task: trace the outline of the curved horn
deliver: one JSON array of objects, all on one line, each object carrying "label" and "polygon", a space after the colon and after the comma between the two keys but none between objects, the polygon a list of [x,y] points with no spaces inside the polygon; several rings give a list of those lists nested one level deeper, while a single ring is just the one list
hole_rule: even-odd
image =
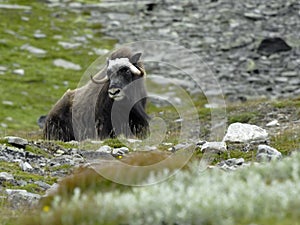
[{"label": "curved horn", "polygon": [[102,84],[108,81],[110,79],[106,76],[103,78],[99,80],[95,80],[93,76],[91,75],[90,77],[93,83],[100,84]]},{"label": "curved horn", "polygon": [[[93,83],[100,84],[102,84],[108,81],[109,79],[107,75],[103,78],[99,80],[95,80],[94,77],[91,75],[90,77]],[[99,72],[95,75],[94,76],[95,76],[99,75],[102,71]]]},{"label": "curved horn", "polygon": [[137,75],[141,75],[141,72],[138,68],[131,64],[129,67],[132,73]]}]

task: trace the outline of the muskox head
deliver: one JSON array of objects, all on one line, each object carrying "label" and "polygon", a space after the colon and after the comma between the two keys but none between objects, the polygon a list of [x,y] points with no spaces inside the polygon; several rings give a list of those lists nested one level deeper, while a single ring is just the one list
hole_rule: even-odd
[{"label": "muskox head", "polygon": [[[124,89],[125,87],[135,80],[140,78],[144,74],[143,69],[139,65],[139,61],[142,53],[137,53],[128,58],[122,58],[108,59],[107,62],[106,74],[104,78],[100,80],[97,80],[91,77],[92,81],[97,84],[101,84],[105,83],[109,81],[108,94],[109,98],[116,100],[114,101],[119,101],[123,99],[126,95]],[[96,73],[95,77],[98,75]]]}]

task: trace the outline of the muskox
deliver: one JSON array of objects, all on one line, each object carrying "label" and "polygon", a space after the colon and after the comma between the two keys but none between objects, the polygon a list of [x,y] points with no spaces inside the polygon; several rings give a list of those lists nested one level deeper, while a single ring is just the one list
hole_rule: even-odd
[{"label": "muskox", "polygon": [[145,71],[142,62],[140,61],[141,53],[133,53],[129,48],[122,48],[112,53],[108,58],[106,65],[83,86],[74,90],[68,90],[54,106],[48,114],[46,118],[43,132],[46,139],[67,141],[76,140],[113,138],[120,135],[128,137],[134,136],[139,138],[143,138],[148,134],[149,118],[145,110],[146,104]]}]

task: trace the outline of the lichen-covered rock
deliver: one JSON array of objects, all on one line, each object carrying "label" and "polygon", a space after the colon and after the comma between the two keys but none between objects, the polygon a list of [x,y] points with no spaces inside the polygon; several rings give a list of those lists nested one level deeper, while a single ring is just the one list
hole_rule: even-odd
[{"label": "lichen-covered rock", "polygon": [[282,154],[278,150],[267,145],[264,145],[262,144],[258,146],[258,150],[256,156],[257,161],[268,161],[280,159],[282,158]]}]

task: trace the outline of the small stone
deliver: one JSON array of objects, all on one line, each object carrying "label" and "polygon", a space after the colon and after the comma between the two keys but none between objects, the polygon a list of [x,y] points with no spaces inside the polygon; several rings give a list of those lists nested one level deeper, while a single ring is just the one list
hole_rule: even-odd
[{"label": "small stone", "polygon": [[24,76],[25,74],[25,70],[23,69],[16,69],[12,71],[13,73],[17,75]]},{"label": "small stone", "polygon": [[61,41],[57,43],[65,49],[75,49],[81,46],[83,44],[79,43],[74,43],[64,42]]},{"label": "small stone", "polygon": [[143,141],[136,139],[128,139],[126,140],[130,143],[140,143]]},{"label": "small stone", "polygon": [[120,149],[119,147],[119,150],[125,153],[129,153],[129,148],[125,147],[121,147]]},{"label": "small stone", "polygon": [[225,164],[230,167],[242,166],[245,161],[245,159],[241,158],[235,159],[237,158],[230,158],[232,159],[228,159],[221,162],[217,164],[220,165],[221,165]]},{"label": "small stone", "polygon": [[39,48],[37,48],[28,44],[23,44],[25,45],[22,45],[20,49],[22,50],[26,50],[31,53],[35,55],[43,56],[44,55],[48,52],[47,51]]},{"label": "small stone", "polygon": [[3,105],[12,106],[15,104],[11,101],[5,100],[4,100],[2,102]]},{"label": "small stone", "polygon": [[7,67],[3,66],[0,66],[0,71],[4,71],[3,72],[7,71]]},{"label": "small stone", "polygon": [[175,152],[182,149],[186,149],[186,148],[191,146],[191,144],[185,143],[180,143],[168,149],[169,151],[174,152]]},{"label": "small stone", "polygon": [[111,155],[115,156],[113,157],[124,156],[122,155],[126,154],[118,149],[114,149],[111,151]]},{"label": "small stone", "polygon": [[33,167],[27,162],[25,162],[21,161],[19,165],[20,165],[21,169],[24,171],[32,171],[33,169]]},{"label": "small stone", "polygon": [[101,146],[98,150],[95,151],[97,152],[106,153],[110,154],[112,152],[112,148],[110,146],[106,145],[103,145],[105,146]]},{"label": "small stone", "polygon": [[75,71],[81,70],[81,66],[65,60],[63,59],[55,59],[53,62],[54,65],[58,67],[62,67],[62,68],[66,69],[77,70]]},{"label": "small stone", "polygon": [[28,22],[29,20],[29,18],[27,17],[22,16],[21,19],[23,21]]},{"label": "small stone", "polygon": [[279,120],[274,119],[276,120],[273,120],[266,124],[267,127],[271,127],[278,126],[280,125],[278,121]]},{"label": "small stone", "polygon": [[107,49],[101,49],[93,48],[94,53],[97,55],[105,55],[109,53],[110,51]]},{"label": "small stone", "polygon": [[288,78],[286,77],[276,77],[275,80],[276,83],[284,83],[288,82]]},{"label": "small stone", "polygon": [[148,146],[148,145],[144,147],[144,150],[149,151],[153,151],[157,150],[157,147],[155,146]]},{"label": "small stone", "polygon": [[34,184],[36,184],[40,187],[45,190],[46,190],[48,189],[52,186],[42,181],[35,181]]},{"label": "small stone", "polygon": [[225,142],[207,142],[203,144],[201,148],[201,151],[204,152],[217,153],[221,153],[227,151],[227,147]]},{"label": "small stone", "polygon": [[268,134],[265,129],[262,128],[255,125],[248,124],[242,123],[234,123],[229,126],[226,134],[224,138],[223,137],[223,141],[227,142],[240,143],[248,143],[253,141],[256,142],[262,142],[267,141],[268,137]]},{"label": "small stone", "polygon": [[247,72],[251,72],[255,70],[256,69],[257,69],[255,61],[251,59],[250,58],[247,62],[246,69]]},{"label": "small stone", "polygon": [[14,176],[12,174],[5,172],[0,172],[0,183],[1,181],[1,180],[8,181],[14,180]]},{"label": "small stone", "polygon": [[296,71],[285,71],[284,73],[283,71],[281,75],[285,77],[296,77],[300,75],[300,73]]},{"label": "small stone", "polygon": [[263,16],[261,14],[254,12],[246,12],[248,13],[244,13],[244,16],[247,18],[255,20],[263,19]]},{"label": "small stone", "polygon": [[31,6],[20,5],[14,4],[0,4],[0,9],[8,9],[23,10],[31,10]]},{"label": "small stone", "polygon": [[267,145],[264,145],[262,144],[258,146],[258,150],[256,156],[257,161],[266,161],[277,160],[282,158],[282,154],[278,150]]},{"label": "small stone", "polygon": [[9,136],[5,137],[5,138],[9,144],[10,144],[17,147],[25,148],[27,144],[28,145],[29,144],[28,140],[18,137],[12,136]]},{"label": "small stone", "polygon": [[40,33],[36,33],[32,36],[34,36],[34,38],[39,39],[46,38],[47,37],[46,34]]},{"label": "small stone", "polygon": [[54,156],[58,157],[59,156],[63,155],[65,152],[63,150],[59,149],[55,152]]}]

